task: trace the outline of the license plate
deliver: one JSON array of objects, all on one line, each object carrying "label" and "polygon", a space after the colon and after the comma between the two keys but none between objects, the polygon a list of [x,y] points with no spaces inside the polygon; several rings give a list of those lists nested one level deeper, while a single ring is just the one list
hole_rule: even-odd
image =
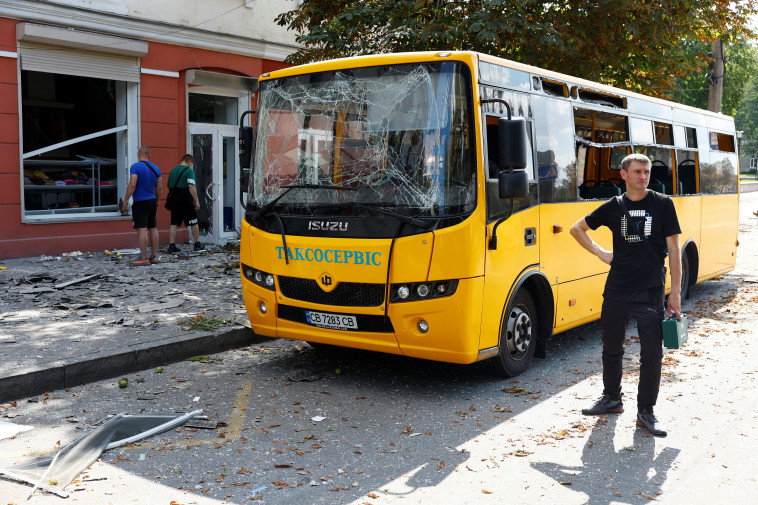
[{"label": "license plate", "polygon": [[306,310],[305,313],[307,322],[312,325],[324,328],[345,330],[350,329],[354,330],[358,329],[356,316],[333,314]]}]

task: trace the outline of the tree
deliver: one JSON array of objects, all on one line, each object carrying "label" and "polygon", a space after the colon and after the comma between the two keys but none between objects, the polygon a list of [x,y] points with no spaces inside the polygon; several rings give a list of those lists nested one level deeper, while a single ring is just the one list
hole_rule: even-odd
[{"label": "tree", "polygon": [[[721,111],[725,114],[734,116],[736,130],[743,131],[743,139],[739,150],[743,157],[751,157],[758,149],[758,48],[745,41],[739,41],[726,46],[725,53],[726,66],[723,76],[723,98]],[[685,51],[699,62],[697,70],[691,74],[677,79],[677,84],[671,95],[674,101],[695,107],[704,109],[708,106],[709,84],[706,79],[709,58],[707,54],[711,47],[708,43],[685,40],[682,45]]]},{"label": "tree", "polygon": [[280,15],[276,22],[298,32],[297,41],[305,47],[289,57],[287,62],[298,63],[371,53],[434,50],[474,50],[656,96],[666,97],[678,79],[695,71],[700,63],[683,50],[680,41],[687,38],[700,41],[731,40],[735,37],[749,34],[748,19],[758,12],[758,2],[747,0],[563,0],[547,1],[525,0],[304,0],[298,8]]},{"label": "tree", "polygon": [[[721,111],[725,114],[735,116],[743,104],[743,97],[750,81],[758,72],[758,50],[751,44],[743,40],[726,45],[725,50],[726,67],[723,73],[716,74],[716,78],[723,79],[724,86]],[[686,40],[682,42],[682,49],[696,64],[696,70],[690,74],[677,79],[675,87],[670,94],[674,101],[706,110],[708,104],[709,84],[707,78],[709,58],[706,54],[711,51],[711,43]]]},{"label": "tree", "polygon": [[746,87],[741,106],[735,115],[735,122],[737,130],[743,130],[743,140],[741,148],[741,156],[747,158],[755,155],[758,150],[758,75],[754,74],[753,78]]}]

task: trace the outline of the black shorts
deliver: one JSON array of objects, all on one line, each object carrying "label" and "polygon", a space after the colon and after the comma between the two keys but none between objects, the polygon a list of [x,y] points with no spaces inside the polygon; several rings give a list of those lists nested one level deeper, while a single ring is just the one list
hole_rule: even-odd
[{"label": "black shorts", "polygon": [[158,207],[156,199],[133,201],[132,209],[133,227],[134,229],[145,228],[156,228],[157,224],[156,219],[157,207]]},{"label": "black shorts", "polygon": [[197,225],[197,215],[194,206],[194,202],[192,202],[173,205],[170,211],[171,215],[171,219],[170,224],[173,226],[180,226],[184,222],[187,227]]}]

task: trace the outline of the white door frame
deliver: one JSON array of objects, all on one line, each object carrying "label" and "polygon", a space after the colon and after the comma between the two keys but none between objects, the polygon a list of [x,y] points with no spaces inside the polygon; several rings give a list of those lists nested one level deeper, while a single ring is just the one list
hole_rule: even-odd
[{"label": "white door frame", "polygon": [[[211,240],[216,243],[221,243],[239,237],[238,228],[241,222],[242,210],[239,201],[239,173],[237,152],[238,140],[238,130],[236,126],[201,123],[188,123],[187,134],[187,140],[188,152],[192,153],[192,135],[212,135],[212,161],[211,184],[204,189],[212,201],[211,210],[211,235],[206,235],[206,240]],[[231,164],[227,182],[233,186],[231,201],[226,203],[224,199],[225,189],[223,179],[223,137],[233,138],[233,152],[227,162]],[[224,206],[233,208],[232,216],[235,229],[224,231]]]}]

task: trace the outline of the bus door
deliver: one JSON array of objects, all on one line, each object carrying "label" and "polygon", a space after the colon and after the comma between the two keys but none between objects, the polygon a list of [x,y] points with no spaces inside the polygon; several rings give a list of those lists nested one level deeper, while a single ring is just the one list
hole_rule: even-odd
[{"label": "bus door", "polygon": [[[541,232],[541,269],[553,288],[555,303],[555,329],[560,331],[597,317],[602,300],[601,295],[609,267],[585,251],[569,233],[570,227],[611,197],[621,195],[624,190],[619,172],[620,160],[628,153],[627,116],[571,106],[570,101],[547,97],[533,97],[536,128],[537,158],[539,165],[540,214]],[[592,238],[605,248],[611,248],[611,234],[605,227],[591,232]]]},{"label": "bus door", "polygon": [[497,248],[493,249],[488,245],[485,255],[485,274],[484,302],[480,343],[480,350],[499,346],[499,329],[508,293],[521,272],[530,266],[536,267],[539,263],[539,238],[537,232],[539,225],[539,214],[537,204],[537,182],[535,176],[532,142],[533,134],[533,122],[527,119],[528,161],[526,169],[529,180],[529,198],[514,199],[512,209],[510,199],[499,199],[498,176],[500,169],[497,163],[499,145],[497,141],[499,116],[485,115],[485,181],[488,243],[497,222],[505,217],[509,217],[497,226]]}]

